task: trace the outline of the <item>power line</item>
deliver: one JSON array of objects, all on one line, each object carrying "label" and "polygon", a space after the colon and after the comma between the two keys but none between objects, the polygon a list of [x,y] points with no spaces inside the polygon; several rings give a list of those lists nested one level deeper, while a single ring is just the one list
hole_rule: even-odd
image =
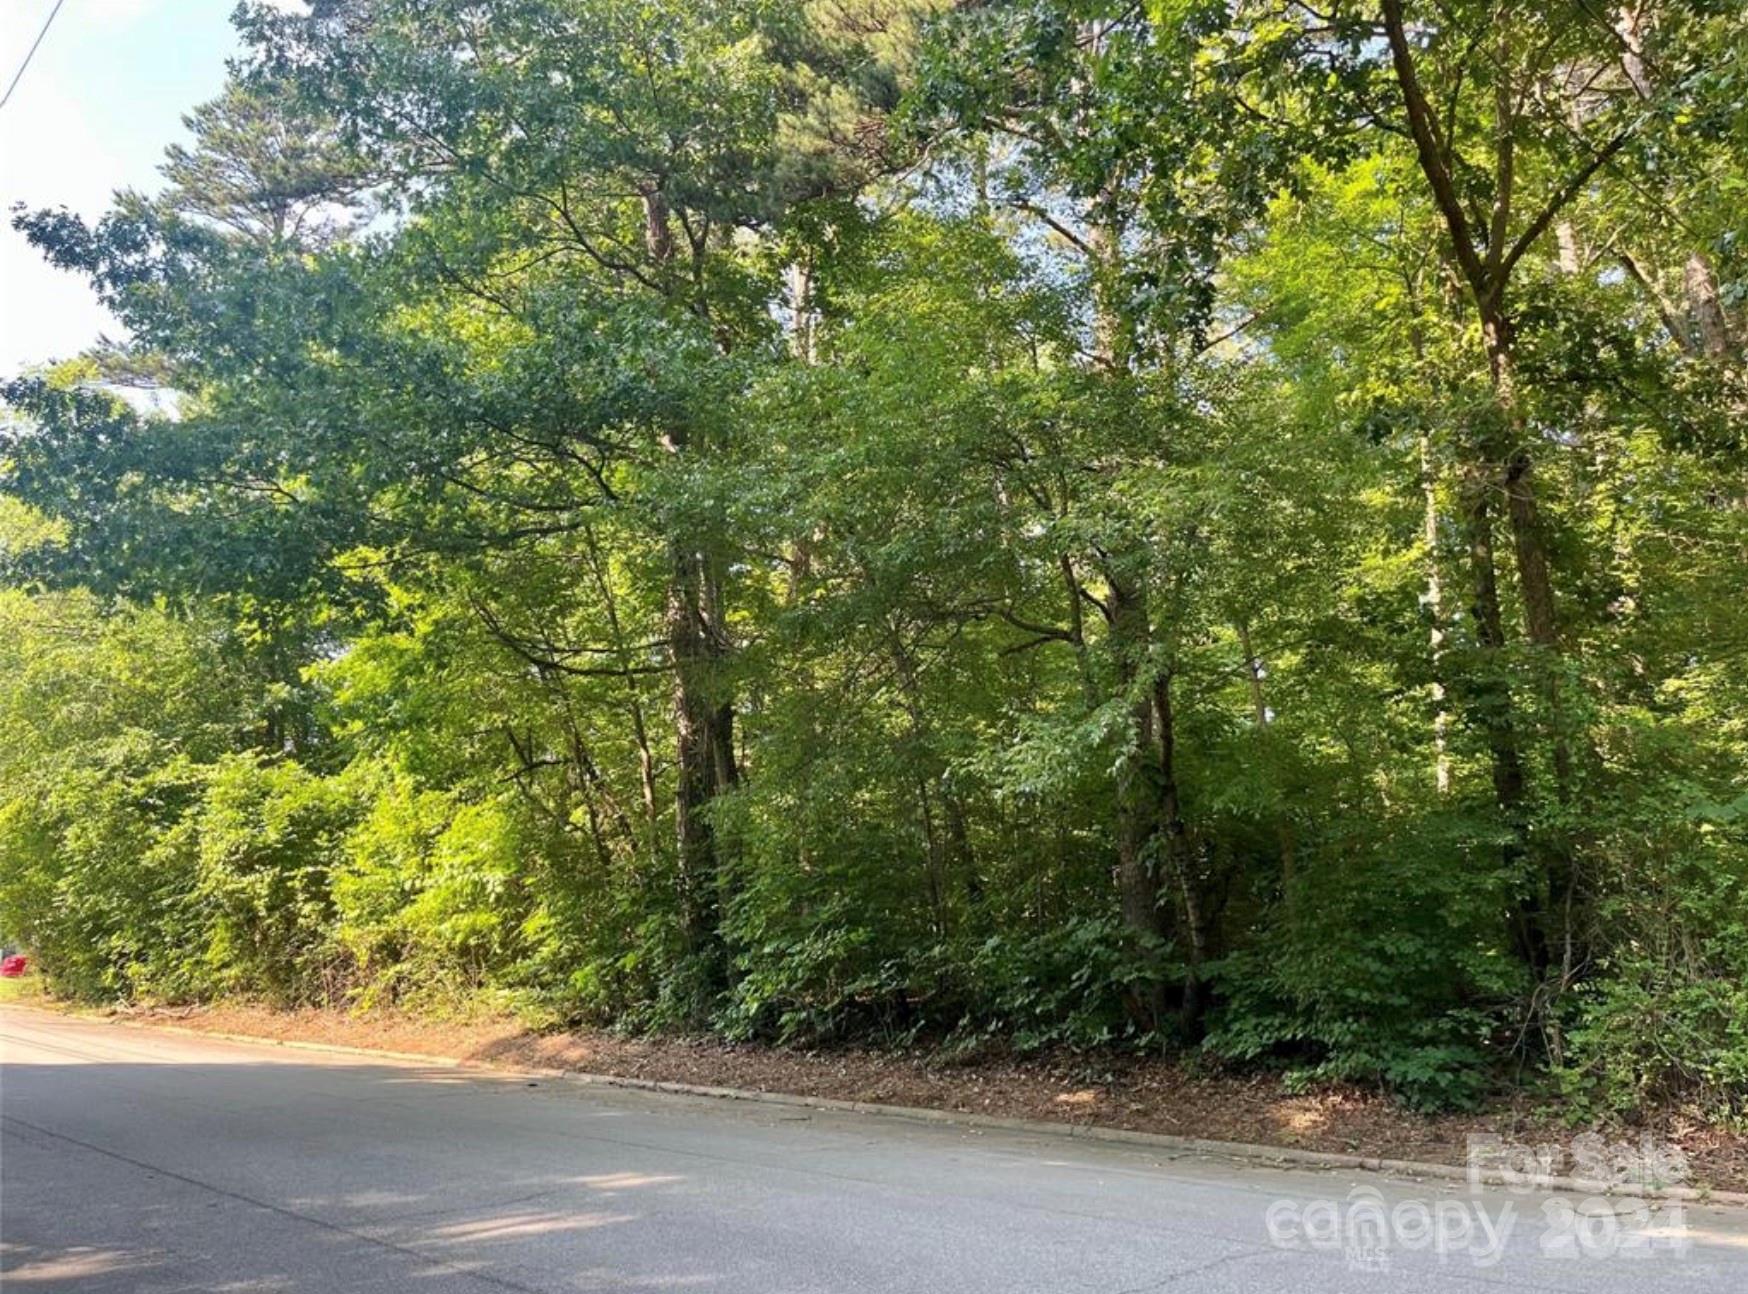
[{"label": "power line", "polygon": [[3,109],[11,97],[66,0],[55,0],[54,4],[13,78],[4,95],[0,97],[0,109]]}]

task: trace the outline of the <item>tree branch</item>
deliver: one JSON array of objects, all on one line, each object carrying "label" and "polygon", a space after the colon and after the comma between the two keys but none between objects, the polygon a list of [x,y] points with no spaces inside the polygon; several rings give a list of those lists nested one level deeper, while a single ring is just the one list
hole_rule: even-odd
[{"label": "tree branch", "polygon": [[1463,208],[1445,161],[1436,119],[1422,89],[1405,32],[1401,0],[1383,0],[1384,23],[1397,79],[1401,88],[1417,155],[1449,232],[1458,262],[1478,300],[1488,298],[1489,288],[1486,270],[1479,256]]},{"label": "tree branch", "polygon": [[1517,262],[1546,230],[1560,211],[1570,203],[1584,184],[1629,142],[1637,128],[1637,123],[1620,131],[1593,157],[1569,178],[1550,199],[1504,257],[1500,269],[1499,282],[1503,282]]}]

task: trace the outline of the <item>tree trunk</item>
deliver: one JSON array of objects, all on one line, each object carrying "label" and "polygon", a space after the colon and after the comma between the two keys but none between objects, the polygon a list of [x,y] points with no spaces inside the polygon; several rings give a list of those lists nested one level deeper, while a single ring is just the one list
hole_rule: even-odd
[{"label": "tree trunk", "polygon": [[[1518,743],[1512,697],[1502,658],[1505,639],[1498,597],[1491,502],[1492,484],[1489,472],[1475,471],[1466,487],[1465,516],[1474,600],[1471,610],[1483,665],[1480,679],[1473,682],[1472,712],[1487,741],[1495,800],[1510,834],[1501,859],[1509,873],[1526,856],[1528,825],[1525,809],[1526,780]],[[1520,956],[1538,972],[1548,961],[1540,895],[1532,889],[1508,914],[1509,931]]]},{"label": "tree trunk", "polygon": [[[1247,620],[1242,616],[1237,619],[1235,626],[1244,657],[1257,733],[1262,736],[1273,721],[1273,715],[1266,701],[1263,679],[1263,664],[1254,652]],[[1276,824],[1283,899],[1290,914],[1294,906],[1296,852],[1293,825],[1283,816]]]},{"label": "tree trunk", "polygon": [[1517,746],[1510,694],[1500,657],[1505,644],[1503,625],[1498,596],[1491,507],[1491,485],[1483,472],[1475,472],[1468,483],[1465,513],[1473,595],[1472,613],[1477,640],[1485,665],[1476,707],[1481,726],[1488,738],[1497,803],[1515,829],[1520,827],[1525,781]]},{"label": "tree trunk", "polygon": [[1700,348],[1707,358],[1720,359],[1730,356],[1734,348],[1731,329],[1711,267],[1703,255],[1697,251],[1691,253],[1684,268],[1683,283],[1689,311]]},{"label": "tree trunk", "polygon": [[[936,933],[945,935],[950,925],[946,899],[948,878],[956,874],[963,878],[969,903],[981,904],[982,886],[971,854],[963,804],[948,778],[947,764],[936,752],[917,670],[917,660],[895,627],[889,630],[894,667],[908,724],[912,758],[918,763],[917,787],[920,818],[927,848],[927,876],[932,917]],[[934,807],[938,793],[941,811],[939,824]]]},{"label": "tree trunk", "polygon": [[1431,691],[1434,704],[1433,731],[1436,791],[1441,798],[1449,795],[1451,787],[1451,763],[1448,748],[1449,715],[1446,708],[1447,692],[1444,681],[1444,646],[1446,635],[1442,580],[1438,552],[1438,512],[1436,467],[1430,435],[1422,433],[1418,443],[1424,508],[1422,534],[1426,552],[1426,587],[1425,598],[1429,619],[1429,650],[1433,677]]},{"label": "tree trunk", "polygon": [[[739,776],[734,747],[734,707],[722,671],[728,643],[722,617],[720,584],[712,557],[687,535],[668,536],[669,575],[666,602],[666,634],[673,672],[673,706],[676,741],[676,825],[681,925],[686,948],[697,964],[701,986],[707,995],[727,983],[727,961],[721,935],[724,878],[710,813],[715,797],[735,784]],[[675,252],[671,208],[659,186],[652,185],[643,193],[646,250],[659,286],[668,284]],[[684,456],[692,447],[683,429],[670,429],[666,444],[671,453]]]},{"label": "tree trunk", "polygon": [[715,988],[727,981],[720,928],[722,876],[709,812],[716,794],[732,785],[736,777],[732,744],[732,707],[718,699],[721,646],[711,620],[705,557],[675,541],[670,547],[671,572],[667,603],[667,638],[674,669],[673,706],[676,736],[678,873],[682,926],[687,949],[699,962],[706,987]]},{"label": "tree trunk", "polygon": [[638,757],[639,785],[646,829],[643,845],[647,856],[655,856],[660,834],[660,819],[654,753],[649,739],[643,704],[636,678],[631,672],[631,653],[620,619],[608,568],[593,527],[585,526],[583,530],[591,573],[610,631],[616,659],[623,670],[627,712]]},{"label": "tree trunk", "polygon": [[1525,635],[1537,650],[1536,668],[1552,732],[1551,747],[1557,794],[1562,801],[1569,799],[1572,787],[1573,764],[1562,699],[1562,654],[1555,597],[1533,476],[1533,461],[1527,442],[1528,433],[1517,398],[1510,323],[1497,314],[1490,314],[1483,325],[1495,397],[1512,443],[1503,471],[1503,485],[1525,625]]},{"label": "tree trunk", "polygon": [[1170,672],[1160,671],[1154,679],[1152,702],[1158,735],[1159,761],[1159,823],[1163,830],[1164,864],[1179,897],[1182,944],[1186,965],[1178,1024],[1186,1038],[1198,1034],[1206,1006],[1203,968],[1207,960],[1207,932],[1199,878],[1182,811],[1175,761],[1175,721],[1172,704]]},{"label": "tree trunk", "polygon": [[[1150,688],[1143,688],[1141,674],[1148,665],[1150,631],[1145,586],[1112,577],[1109,595],[1110,638],[1122,694],[1127,700],[1130,719],[1129,749],[1119,763],[1116,778],[1116,837],[1118,860],[1117,884],[1122,922],[1146,946],[1154,946],[1167,936],[1160,901],[1161,810],[1166,791],[1155,724],[1155,707]],[[1144,1028],[1156,1028],[1165,1014],[1164,982],[1157,979],[1134,993],[1131,1008]]]},{"label": "tree trunk", "polygon": [[947,862],[950,869],[962,877],[967,905],[974,915],[984,905],[985,889],[971,842],[964,802],[960,794],[949,785],[942,791],[945,813]]}]

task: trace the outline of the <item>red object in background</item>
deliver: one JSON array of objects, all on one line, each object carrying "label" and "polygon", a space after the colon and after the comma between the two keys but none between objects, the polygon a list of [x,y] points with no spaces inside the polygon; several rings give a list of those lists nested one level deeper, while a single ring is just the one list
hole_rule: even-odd
[{"label": "red object in background", "polygon": [[23,954],[15,954],[0,960],[0,976],[9,977],[17,977],[22,975],[27,971],[28,959]]}]

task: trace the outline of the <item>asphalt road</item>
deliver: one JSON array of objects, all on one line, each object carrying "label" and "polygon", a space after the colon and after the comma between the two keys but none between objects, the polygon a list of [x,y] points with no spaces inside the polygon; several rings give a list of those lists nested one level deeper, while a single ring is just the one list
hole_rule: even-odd
[{"label": "asphalt road", "polygon": [[[1748,1212],[1697,1208],[1639,1216],[1626,1203],[1602,1205],[1357,1174],[1290,1171],[1131,1147],[599,1088],[166,1034],[0,1009],[0,1281],[7,1290],[162,1291],[484,1294],[494,1291],[915,1291],[1134,1294],[1155,1290],[1344,1293],[1370,1291],[1748,1291]],[[1341,1221],[1369,1202],[1382,1227],[1340,1240]]]}]

